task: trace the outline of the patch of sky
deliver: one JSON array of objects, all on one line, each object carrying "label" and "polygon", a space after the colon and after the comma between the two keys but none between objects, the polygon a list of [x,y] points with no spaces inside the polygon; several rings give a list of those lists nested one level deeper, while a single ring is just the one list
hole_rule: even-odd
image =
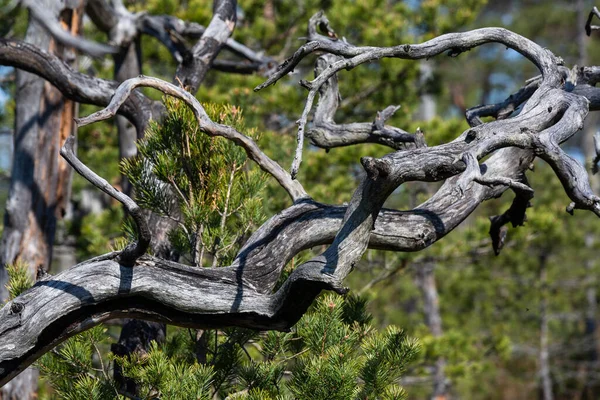
[{"label": "patch of sky", "polygon": [[[0,108],[3,108],[6,102],[9,98],[10,97],[8,93],[0,87]],[[2,78],[13,71],[13,69],[9,67],[1,66],[0,67],[0,79]]]}]

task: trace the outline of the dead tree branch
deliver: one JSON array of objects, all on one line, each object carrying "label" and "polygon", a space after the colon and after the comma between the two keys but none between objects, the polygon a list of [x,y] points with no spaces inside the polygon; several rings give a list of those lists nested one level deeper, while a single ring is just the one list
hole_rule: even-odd
[{"label": "dead tree branch", "polygon": [[99,176],[81,162],[76,156],[73,150],[75,138],[71,135],[66,141],[60,152],[67,162],[83,177],[99,189],[123,204],[127,212],[129,213],[136,223],[138,235],[138,241],[129,245],[120,253],[119,260],[122,265],[129,266],[133,266],[137,259],[147,252],[151,239],[151,234],[145,219],[142,209],[128,196],[116,189],[105,180]]},{"label": "dead tree branch", "polygon": [[[320,72],[313,81],[303,83],[310,90],[299,127],[299,154],[291,175],[262,153],[253,141],[234,129],[211,121],[198,101],[183,89],[155,78],[137,77],[110,91],[115,95],[106,109],[82,119],[79,123],[89,123],[113,116],[139,85],[153,87],[184,100],[193,110],[204,133],[225,137],[243,147],[251,159],[277,179],[295,201],[293,205],[272,217],[250,237],[230,266],[221,268],[195,268],[145,255],[134,259],[130,267],[119,262],[119,252],[85,262],[55,276],[41,281],[0,310],[0,385],[5,383],[46,351],[72,335],[107,319],[127,316],[198,328],[238,326],[256,329],[288,329],[298,320],[322,289],[344,293],[343,281],[368,247],[406,251],[418,251],[440,239],[457,226],[485,200],[497,197],[511,187],[522,198],[532,195],[522,176],[536,155],[550,164],[573,202],[572,208],[588,209],[598,214],[600,201],[591,191],[586,170],[558,147],[578,130],[588,112],[589,102],[587,98],[565,90],[558,59],[547,50],[515,33],[500,28],[486,28],[464,33],[444,35],[421,44],[382,48],[353,46],[337,39],[324,14],[318,14],[310,20],[309,39],[263,86],[274,83],[292,69],[306,55],[318,50],[342,57]],[[321,91],[338,72],[383,57],[421,59],[448,51],[452,56],[488,42],[500,42],[518,51],[540,68],[542,76],[536,89],[522,103],[516,115],[472,127],[448,143],[426,147],[421,134],[413,135],[417,148],[405,148],[380,158],[362,157],[361,162],[366,173],[347,206],[329,206],[312,201],[294,177],[300,162],[304,127],[315,96],[320,92],[324,100],[336,92]],[[226,43],[235,20],[235,1],[218,2],[213,20],[193,50],[195,61],[183,62],[179,74],[193,92],[219,49]],[[401,184],[411,181],[445,182],[429,200],[412,210],[402,211],[382,209],[384,202]],[[297,267],[279,289],[274,290],[286,263],[302,250],[329,243],[325,251]],[[368,136],[388,129],[383,122],[393,109],[387,109],[369,127]],[[316,120],[333,120],[330,107],[322,107]],[[317,34],[317,26],[328,36]]]}]

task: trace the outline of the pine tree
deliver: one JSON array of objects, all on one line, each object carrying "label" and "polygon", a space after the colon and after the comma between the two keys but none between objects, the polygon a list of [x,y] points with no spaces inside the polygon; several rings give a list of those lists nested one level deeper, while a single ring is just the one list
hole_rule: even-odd
[{"label": "pine tree", "polygon": [[[124,375],[136,383],[138,398],[201,399],[218,398],[273,399],[295,398],[330,399],[405,399],[405,392],[397,383],[419,352],[419,345],[402,330],[392,326],[382,333],[371,327],[365,299],[353,296],[341,297],[329,294],[321,297],[312,311],[306,314],[291,332],[258,332],[239,328],[199,331],[174,328],[164,344],[153,343],[147,352],[120,357],[103,355],[99,349],[106,348],[107,329],[100,326],[75,337],[41,359],[39,368],[54,390],[55,396],[62,399],[107,399],[122,395],[122,390],[111,377],[116,363]],[[177,222],[177,227],[169,234],[174,247],[197,268],[229,261],[240,245],[248,227],[262,219],[260,192],[264,181],[262,173],[247,166],[245,153],[230,142],[201,133],[190,111],[178,101],[166,100],[168,115],[161,124],[154,124],[139,145],[139,156],[123,163],[123,170],[133,185],[139,204]],[[245,130],[241,109],[224,105],[207,105],[207,110],[213,118],[256,137],[256,133]],[[26,289],[32,282],[23,282],[19,273],[15,273],[10,283],[15,292]],[[131,225],[126,225],[126,230],[133,234]]]}]

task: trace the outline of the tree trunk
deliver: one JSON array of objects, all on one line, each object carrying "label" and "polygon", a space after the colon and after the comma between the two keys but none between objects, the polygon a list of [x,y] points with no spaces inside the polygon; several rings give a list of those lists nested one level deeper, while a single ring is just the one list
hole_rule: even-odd
[{"label": "tree trunk", "polygon": [[[59,155],[59,151],[66,138],[75,132],[73,119],[77,114],[77,104],[65,99],[53,86],[34,75],[17,70],[16,108],[14,140],[14,154],[10,189],[4,221],[4,229],[1,246],[0,263],[3,269],[6,264],[19,260],[26,262],[29,266],[31,274],[34,278],[39,269],[47,270],[50,265],[57,218],[61,218],[64,214],[70,197],[70,182],[73,171]],[[31,20],[25,40],[69,61],[74,61],[72,53],[55,43],[37,23]],[[53,6],[64,27],[75,34],[79,32],[81,10],[58,10]],[[6,281],[2,281],[0,291],[2,301],[8,297],[4,286]]]},{"label": "tree trunk", "polygon": [[[0,249],[0,303],[9,297],[5,286],[8,280],[5,265],[20,260],[28,265],[31,276],[35,278],[39,270],[48,270],[50,266],[57,219],[64,216],[69,199],[72,170],[59,155],[59,151],[66,138],[74,133],[73,118],[77,116],[77,104],[64,98],[60,92],[46,81],[32,74],[17,70],[16,103],[14,141],[14,154],[10,188],[4,220],[4,228]],[[38,372],[30,367],[0,390],[0,399],[30,399],[36,396]],[[71,51],[56,43],[42,27],[30,18],[25,40],[71,63],[75,61]],[[73,34],[78,34],[81,26],[82,6],[75,9],[60,9],[60,2],[47,1],[46,7],[54,13],[48,18],[59,18],[62,26]]]},{"label": "tree trunk", "polygon": [[542,254],[539,258],[539,266],[540,294],[541,298],[540,303],[540,341],[539,364],[539,373],[541,381],[542,391],[542,396],[543,400],[553,400],[552,382],[551,375],[549,355],[549,338],[548,315],[547,309],[548,307],[548,291],[547,268],[547,254]]},{"label": "tree trunk", "polygon": [[[115,72],[114,77],[117,82],[121,82],[139,75],[142,73],[141,62],[141,47],[140,38],[138,37],[125,49],[114,56],[115,68]],[[135,156],[137,152],[136,143],[137,138],[142,136],[144,132],[137,132],[135,127],[123,116],[116,117],[119,140],[119,153],[120,159],[129,158]],[[122,191],[126,194],[130,195],[131,191],[131,185],[125,176],[122,176],[121,181]]]},{"label": "tree trunk", "polygon": [[[443,332],[439,301],[434,272],[435,266],[431,261],[417,269],[416,278],[417,284],[422,293],[423,301],[423,309],[425,316],[425,321],[432,335],[437,338],[442,336]],[[444,357],[439,357],[436,361],[433,367],[433,392],[431,398],[434,400],[444,400],[449,399],[448,384],[444,371],[446,363]]]}]

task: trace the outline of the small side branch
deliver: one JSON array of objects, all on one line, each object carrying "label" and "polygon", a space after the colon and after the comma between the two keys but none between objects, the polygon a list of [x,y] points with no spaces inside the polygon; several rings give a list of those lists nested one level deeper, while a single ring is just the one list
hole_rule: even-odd
[{"label": "small side branch", "polygon": [[[205,27],[193,22],[187,22],[175,17],[166,15],[157,16],[143,15],[138,22],[139,30],[143,33],[155,37],[165,45],[173,57],[178,63],[182,63],[185,58],[192,56],[190,50],[187,46],[186,39],[200,39],[206,30]],[[245,74],[257,72],[267,73],[275,64],[273,59],[261,53],[253,50],[232,38],[228,38],[224,45],[224,49],[244,59],[243,61],[214,60],[212,67],[220,71]]]},{"label": "small side branch", "polygon": [[136,223],[138,234],[138,241],[129,245],[120,253],[120,258],[121,264],[128,266],[133,266],[136,260],[146,252],[150,244],[151,238],[151,234],[145,219],[141,208],[128,196],[116,189],[105,180],[90,169],[77,158],[73,150],[75,138],[71,135],[66,141],[60,152],[63,158],[83,177],[98,188],[121,203],[132,217]]},{"label": "small side branch", "polygon": [[[87,104],[92,104],[104,107],[108,104],[118,86],[117,82],[92,77],[74,70],[57,57],[41,50],[35,46],[15,39],[0,38],[0,65],[12,66],[35,74],[47,80],[59,90],[67,98],[74,101]],[[143,131],[150,119],[158,120],[164,111],[164,106],[160,102],[149,99],[140,92],[136,92],[121,106],[120,113],[129,119],[139,131]]]},{"label": "small side branch", "polygon": [[[291,169],[291,176],[295,177],[302,159],[302,150],[308,116],[313,105],[316,95],[321,89],[335,74],[343,69],[349,70],[365,63],[378,60],[382,58],[395,58],[416,60],[435,56],[445,52],[449,55],[454,56],[481,45],[494,42],[503,44],[519,52],[536,65],[542,74],[542,85],[548,88],[556,88],[560,86],[562,78],[558,68],[559,61],[552,53],[533,42],[513,32],[500,28],[483,28],[461,33],[453,33],[440,36],[420,44],[408,44],[390,47],[361,47],[353,46],[339,40],[335,40],[319,35],[315,37],[316,30],[315,26],[323,24],[323,14],[319,13],[312,17],[309,23],[309,42],[298,50],[290,59],[286,60],[272,76],[264,83],[254,89],[259,90],[274,83],[286,74],[304,57],[308,54],[318,50],[344,57],[330,65],[322,71],[311,81],[300,81],[301,85],[309,91],[306,100],[304,108],[298,121],[297,146]],[[325,31],[330,32],[328,21],[325,25]]]},{"label": "small side branch", "polygon": [[[318,147],[327,149],[366,143],[375,143],[387,146],[397,150],[405,148],[405,143],[415,142],[416,136],[396,127],[385,125],[386,120],[390,118],[401,106],[390,106],[379,112],[373,122],[362,122],[342,124],[337,124],[334,119],[335,114],[340,104],[340,96],[337,75],[336,73],[319,89],[319,98],[314,114],[312,128],[306,134],[312,144]],[[317,59],[315,67],[315,75],[317,76],[340,58],[334,55],[326,54]]]},{"label": "small side branch", "polygon": [[466,111],[465,114],[467,121],[471,127],[474,127],[482,124],[481,117],[493,117],[498,120],[507,119],[519,106],[530,98],[540,85],[540,80],[536,79],[525,86],[515,93],[511,94],[507,99],[500,103],[488,105],[482,105],[471,108]]},{"label": "small side branch", "polygon": [[591,25],[592,20],[595,15],[598,18],[600,18],[600,12],[597,7],[592,7],[594,8],[590,11],[585,27],[586,33],[589,37],[591,34],[592,30],[599,30],[600,26],[596,25]]},{"label": "small side branch", "polygon": [[462,194],[466,191],[467,186],[472,182],[491,187],[500,185],[510,188],[520,196],[532,198],[533,196],[533,189],[526,184],[504,177],[496,177],[490,178],[481,174],[480,166],[473,154],[469,153],[465,153],[462,159],[466,166],[465,170],[457,182],[458,191]]},{"label": "small side branch", "polygon": [[[522,226],[526,220],[526,210],[530,205],[530,201],[533,197],[534,193],[532,189],[524,183],[521,184],[526,186],[530,189],[523,191],[515,190],[515,197],[510,207],[503,214],[490,217],[490,227],[489,234],[492,241],[492,245],[495,255],[499,255],[504,245],[507,234],[506,224],[511,223],[513,227]],[[526,179],[524,175],[522,179]]]},{"label": "small side branch", "polygon": [[[466,165],[466,169],[457,181],[456,186],[462,197],[465,192],[469,184],[473,182],[490,187],[497,186],[504,186],[510,188],[514,191],[516,196],[512,204],[508,210],[500,215],[490,217],[491,224],[489,233],[492,241],[492,246],[495,254],[498,255],[503,247],[507,234],[506,224],[511,222],[513,227],[522,226],[526,219],[525,211],[529,207],[529,203],[534,195],[534,191],[527,183],[520,182],[506,177],[496,176],[492,178],[482,175],[480,166],[473,154],[466,152],[463,156],[463,161]],[[526,179],[523,174],[522,180]]]},{"label": "small side branch", "polygon": [[[293,70],[305,56],[321,49],[329,53],[345,56],[352,56],[358,54],[356,51],[357,47],[348,43],[343,40],[338,40],[337,36],[329,24],[329,22],[323,11],[320,11],[311,17],[308,24],[307,39],[307,43],[299,48],[294,54],[283,62],[264,83],[257,86],[254,90],[258,91],[274,84]],[[326,36],[318,34],[318,29],[323,30]]]},{"label": "small side branch", "polygon": [[599,171],[598,163],[600,160],[600,131],[598,131],[594,134],[593,139],[594,145],[595,155],[594,159],[592,163],[592,173],[595,174]]}]

